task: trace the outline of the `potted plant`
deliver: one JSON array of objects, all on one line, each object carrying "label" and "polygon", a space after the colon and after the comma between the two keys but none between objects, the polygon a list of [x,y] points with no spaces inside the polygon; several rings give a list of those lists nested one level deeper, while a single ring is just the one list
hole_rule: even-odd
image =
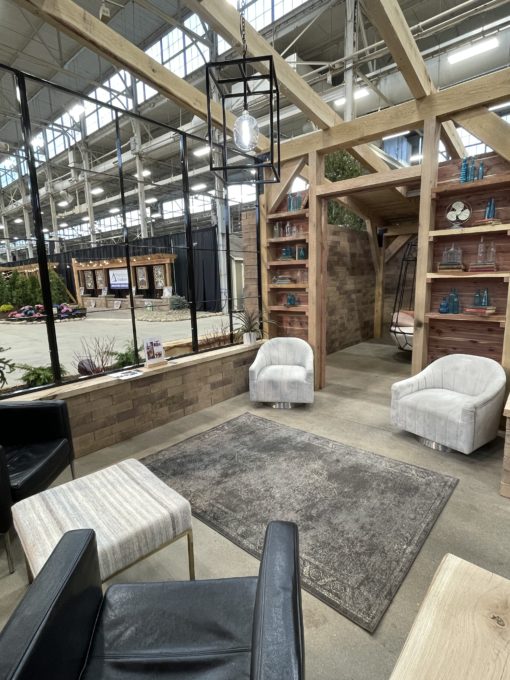
[{"label": "potted plant", "polygon": [[236,329],[236,333],[239,338],[242,336],[244,345],[250,345],[255,344],[260,334],[260,326],[261,320],[258,311],[245,309],[234,313],[235,318],[240,322]]}]

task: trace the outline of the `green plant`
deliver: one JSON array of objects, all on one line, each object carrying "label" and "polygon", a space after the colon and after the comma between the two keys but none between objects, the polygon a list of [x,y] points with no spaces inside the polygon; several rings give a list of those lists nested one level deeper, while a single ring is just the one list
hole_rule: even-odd
[{"label": "green plant", "polygon": [[250,310],[244,309],[233,314],[233,315],[239,322],[236,329],[236,333],[240,335],[247,333],[259,333],[261,320],[258,310]]},{"label": "green plant", "polygon": [[3,273],[0,271],[0,305],[2,305],[10,303],[10,299],[9,295],[10,293],[7,281]]},{"label": "green plant", "polygon": [[[335,181],[359,176],[363,174],[363,169],[360,163],[353,158],[349,153],[343,150],[339,150],[326,156],[325,163],[325,175],[328,180]],[[355,214],[335,201],[331,199],[328,203],[328,223],[333,224],[342,225],[360,231],[366,228],[365,222]]]},{"label": "green plant", "polygon": [[54,270],[50,269],[49,272],[50,286],[52,301],[53,304],[61,304],[70,301],[69,293],[61,276]]},{"label": "green plant", "polygon": [[28,281],[27,300],[26,304],[33,306],[37,304],[42,304],[42,292],[38,276],[34,275],[30,275],[27,280]]},{"label": "green plant", "polygon": [[7,313],[13,311],[14,309],[13,305],[9,304],[4,304],[0,305],[0,313]]},{"label": "green plant", "polygon": [[169,298],[169,308],[172,310],[187,310],[189,307],[188,301],[182,296],[177,295],[173,295],[173,296]]},{"label": "green plant", "polygon": [[116,352],[115,351],[113,355],[116,367],[121,368],[137,364],[140,359],[140,354],[143,350],[143,346],[138,348],[138,358],[136,357],[134,349],[134,343],[131,341],[125,344],[125,349],[122,351]]},{"label": "green plant", "polygon": [[1,356],[1,353],[8,351],[11,348],[6,348],[0,347],[0,388],[4,387],[7,382],[6,374],[10,373],[15,369],[15,365],[13,361]]},{"label": "green plant", "polygon": [[[15,366],[24,371],[21,378],[27,387],[35,387],[47,385],[52,383],[54,379],[53,374],[52,366],[33,366],[26,364],[19,364]],[[65,376],[67,373],[63,366],[60,366],[61,375]]]}]

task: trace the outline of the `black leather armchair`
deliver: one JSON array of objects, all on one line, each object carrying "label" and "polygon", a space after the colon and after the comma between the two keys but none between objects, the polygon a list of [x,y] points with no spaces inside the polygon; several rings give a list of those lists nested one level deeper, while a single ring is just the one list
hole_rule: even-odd
[{"label": "black leather armchair", "polygon": [[218,580],[113,585],[102,595],[94,531],[86,529],[66,532],[0,635],[0,680],[111,680],[157,678],[187,680],[302,680],[304,676],[304,650],[298,554],[298,533],[295,523],[273,522],[268,525],[259,576]]},{"label": "black leather armchair", "polygon": [[72,438],[66,402],[58,400],[50,401],[18,402],[0,402],[0,532],[4,537],[10,574],[14,569],[10,548],[9,531],[12,524],[11,505],[47,488],[69,464],[74,479],[74,455]]}]

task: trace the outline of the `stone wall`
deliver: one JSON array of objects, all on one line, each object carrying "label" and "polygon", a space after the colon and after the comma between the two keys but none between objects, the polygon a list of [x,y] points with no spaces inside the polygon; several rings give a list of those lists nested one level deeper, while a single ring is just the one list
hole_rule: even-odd
[{"label": "stone wall", "polygon": [[144,375],[127,380],[120,380],[106,376],[14,398],[13,400],[65,399],[68,405],[76,457],[82,456],[203,409],[248,390],[248,370],[258,351],[258,346],[235,346],[174,360],[161,367],[150,369],[141,369]]},{"label": "stone wall", "polygon": [[358,231],[329,224],[328,239],[327,327],[326,348],[328,354],[373,337],[374,304],[375,298],[375,275],[366,231]]},{"label": "stone wall", "polygon": [[243,250],[244,268],[244,285],[243,289],[244,301],[245,310],[258,312],[258,274],[257,255],[256,218],[255,210],[243,212],[241,217]]}]

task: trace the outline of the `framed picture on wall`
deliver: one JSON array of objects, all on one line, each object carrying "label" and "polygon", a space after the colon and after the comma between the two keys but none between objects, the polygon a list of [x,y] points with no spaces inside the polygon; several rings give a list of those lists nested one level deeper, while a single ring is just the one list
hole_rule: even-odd
[{"label": "framed picture on wall", "polygon": [[165,270],[164,265],[155,265],[153,268],[154,278],[155,284],[155,288],[161,290],[165,287]]},{"label": "framed picture on wall", "polygon": [[105,274],[104,270],[95,270],[95,273],[96,285],[98,289],[103,289],[105,286]]},{"label": "framed picture on wall", "polygon": [[94,271],[92,270],[85,270],[84,273],[85,288],[88,289],[93,289],[95,288],[94,277]]},{"label": "framed picture on wall", "polygon": [[137,289],[149,289],[147,271],[147,267],[136,267],[136,271]]}]

